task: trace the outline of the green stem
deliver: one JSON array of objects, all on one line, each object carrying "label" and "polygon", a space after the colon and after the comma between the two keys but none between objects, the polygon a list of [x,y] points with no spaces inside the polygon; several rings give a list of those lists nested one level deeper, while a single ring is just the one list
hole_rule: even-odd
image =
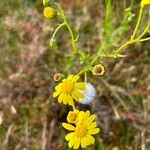
[{"label": "green stem", "polygon": [[110,15],[110,11],[111,9],[110,8],[111,4],[111,0],[108,0],[106,3],[106,12],[105,21],[108,21],[108,19]]},{"label": "green stem", "polygon": [[139,40],[141,42],[147,41],[150,40],[150,37],[147,38]]},{"label": "green stem", "polygon": [[63,19],[64,23],[68,30],[71,38],[70,42],[73,49],[73,51],[72,55],[76,54],[78,50],[77,51],[76,44],[75,43],[76,39],[73,33],[73,31],[67,20],[63,10],[61,8],[57,3],[54,3],[57,7],[60,13],[61,14],[59,14],[62,19]]},{"label": "green stem", "polygon": [[133,39],[132,41],[128,41],[125,43],[119,48],[112,53],[120,53],[121,50],[132,43],[133,43]]},{"label": "green stem", "polygon": [[65,23],[68,30],[70,34],[71,39],[71,43],[73,50],[73,56],[76,52],[77,54],[77,49],[75,45],[75,38],[72,30],[66,19],[65,18]]},{"label": "green stem", "polygon": [[145,34],[148,30],[150,26],[150,22],[146,27],[145,29],[139,36],[136,40],[140,40]]},{"label": "green stem", "polygon": [[91,69],[91,66],[96,62],[99,57],[101,57],[101,53],[103,49],[105,44],[104,45],[104,42],[98,51],[95,55],[93,59],[90,64],[82,69],[78,74],[79,75],[80,75],[85,72]]},{"label": "green stem", "polygon": [[146,27],[144,31],[139,35],[140,36],[136,38],[136,39],[128,41],[119,48],[112,53],[120,53],[122,49],[131,44],[141,41],[141,42],[147,40],[149,40],[149,37],[148,39],[140,40],[145,34],[148,30],[150,26],[150,22]]},{"label": "green stem", "polygon": [[131,37],[131,40],[135,39],[134,38],[140,23],[142,17],[143,9],[141,6],[140,11],[137,23],[133,33]]},{"label": "green stem", "polygon": [[84,74],[85,78],[84,79],[86,84],[87,82],[87,73],[86,72]]},{"label": "green stem", "polygon": [[[142,39],[140,40],[141,37],[143,37],[149,28],[150,26],[150,22],[146,27],[144,31],[141,33],[139,37],[133,40],[128,41],[122,45],[122,46],[117,49],[118,50],[113,51],[113,54],[119,54],[123,48],[124,48],[131,44],[141,41],[141,42],[145,41],[150,40],[150,37],[145,39]],[[96,54],[95,55],[95,56],[89,65],[82,69],[78,74],[79,75],[89,70],[94,63],[96,62],[99,57],[103,57],[102,56],[101,54],[105,44],[103,44]]]},{"label": "green stem", "polygon": [[51,38],[52,39],[54,39],[56,35],[59,30],[59,29],[65,25],[65,23],[63,23],[59,25],[55,30]]},{"label": "green stem", "polygon": [[91,62],[90,65],[91,66],[95,63],[100,56],[105,44],[103,43],[99,50],[98,51],[95,55],[95,56]]},{"label": "green stem", "polygon": [[72,106],[73,110],[75,110],[76,109],[74,104],[74,102]]},{"label": "green stem", "polygon": [[80,69],[80,72],[76,75],[81,75],[82,74],[90,69],[89,66],[84,67],[81,71]]}]

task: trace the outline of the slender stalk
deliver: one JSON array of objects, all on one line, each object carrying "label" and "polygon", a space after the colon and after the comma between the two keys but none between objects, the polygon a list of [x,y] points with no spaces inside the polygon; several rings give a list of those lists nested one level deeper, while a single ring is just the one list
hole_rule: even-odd
[{"label": "slender stalk", "polygon": [[147,38],[139,40],[141,42],[147,41],[150,40],[150,37]]},{"label": "slender stalk", "polygon": [[109,17],[110,13],[111,8],[110,10],[111,2],[111,0],[108,0],[106,3],[106,12],[105,21],[107,21]]},{"label": "slender stalk", "polygon": [[76,109],[74,103],[72,105],[73,110],[75,110]]},{"label": "slender stalk", "polygon": [[132,41],[128,41],[125,43],[119,48],[112,53],[118,53],[124,48],[132,43],[133,43],[133,39]]},{"label": "slender stalk", "polygon": [[87,83],[87,73],[85,71],[84,75],[85,79],[84,77],[85,83]]},{"label": "slender stalk", "polygon": [[70,41],[71,45],[73,49],[73,51],[72,55],[76,54],[78,50],[77,50],[75,42],[76,42],[76,39],[73,33],[73,31],[67,20],[63,10],[61,8],[57,3],[54,3],[57,7],[60,13],[61,14],[59,14],[62,19],[63,19],[64,23],[64,24],[67,28],[69,32],[71,40]]},{"label": "slender stalk", "polygon": [[70,34],[71,39],[71,43],[73,50],[73,54],[77,53],[77,49],[75,45],[75,38],[72,30],[70,26],[67,21],[66,19],[65,23],[68,30]]},{"label": "slender stalk", "polygon": [[145,41],[150,39],[150,37],[142,40],[140,40],[145,34],[148,30],[150,26],[150,23],[149,23],[144,30],[137,38],[133,40],[133,39],[129,41],[128,41],[119,48],[112,53],[120,53],[120,51],[124,48],[129,45],[140,41],[141,42]]},{"label": "slender stalk", "polygon": [[105,43],[104,42],[98,51],[95,55],[95,56],[91,62],[90,65],[91,66],[94,64],[101,55],[102,51],[104,47]]},{"label": "slender stalk", "polygon": [[77,75],[80,75],[89,70],[91,68],[88,66],[84,67]]},{"label": "slender stalk", "polygon": [[90,70],[92,65],[97,61],[97,59],[101,57],[101,54],[105,44],[103,43],[99,50],[98,51],[95,55],[93,59],[90,64],[82,69],[78,74],[78,75],[82,75],[81,74],[86,72],[86,71]]},{"label": "slender stalk", "polygon": [[131,40],[135,39],[134,38],[140,23],[142,17],[143,9],[141,6],[139,15],[138,20],[133,33],[131,37]]},{"label": "slender stalk", "polygon": [[150,22],[146,27],[145,29],[139,36],[136,40],[140,40],[145,34],[148,30],[150,26]]},{"label": "slender stalk", "polygon": [[59,30],[59,29],[65,25],[65,23],[63,23],[59,25],[55,30],[51,38],[51,39],[55,39],[54,38]]}]

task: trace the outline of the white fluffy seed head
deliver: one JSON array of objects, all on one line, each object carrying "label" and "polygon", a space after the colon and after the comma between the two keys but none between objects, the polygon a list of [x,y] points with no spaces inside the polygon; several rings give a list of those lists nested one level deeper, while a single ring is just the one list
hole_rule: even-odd
[{"label": "white fluffy seed head", "polygon": [[80,91],[84,94],[84,98],[83,99],[79,99],[78,102],[83,104],[87,104],[91,103],[94,99],[95,95],[96,94],[95,89],[90,83],[86,83],[86,89],[84,91]]}]

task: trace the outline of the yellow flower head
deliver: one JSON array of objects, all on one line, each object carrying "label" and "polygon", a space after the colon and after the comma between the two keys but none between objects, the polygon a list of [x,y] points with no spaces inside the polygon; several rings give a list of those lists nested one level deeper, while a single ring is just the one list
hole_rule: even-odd
[{"label": "yellow flower head", "polygon": [[99,133],[100,129],[99,128],[95,128],[97,127],[97,123],[95,121],[96,116],[94,114],[92,115],[91,116],[89,111],[84,112],[82,111],[81,110],[78,114],[76,124],[75,122],[75,126],[72,125],[67,123],[62,123],[62,126],[66,129],[72,132],[68,134],[65,137],[65,138],[68,142],[69,149],[70,148],[78,149],[80,146],[80,144],[82,148],[86,148],[88,146],[92,144],[94,144],[95,140],[93,136],[92,135]]},{"label": "yellow flower head", "polygon": [[150,0],[142,0],[141,3],[141,7],[145,7],[143,6],[146,5],[150,4]]},{"label": "yellow flower head", "polygon": [[55,9],[54,9],[51,7],[46,7],[45,6],[44,11],[43,13],[45,17],[49,19],[53,18],[53,17],[55,14]]},{"label": "yellow flower head", "polygon": [[59,96],[58,98],[58,102],[61,103],[66,104],[64,105],[68,104],[73,106],[74,105],[73,100],[73,99],[75,100],[79,100],[79,99],[84,97],[85,96],[81,93],[82,92],[80,91],[85,89],[85,83],[83,82],[78,82],[76,81],[80,78],[79,77],[78,75],[69,75],[68,78],[62,80],[62,83],[59,83],[55,88],[56,91],[53,93],[53,97],[55,97]]},{"label": "yellow flower head", "polygon": [[93,75],[100,76],[104,75],[105,71],[105,69],[103,65],[101,64],[96,65],[94,66],[92,71]]},{"label": "yellow flower head", "polygon": [[75,111],[70,111],[68,114],[67,119],[68,123],[75,123],[76,122],[79,111],[80,110],[73,110]]}]

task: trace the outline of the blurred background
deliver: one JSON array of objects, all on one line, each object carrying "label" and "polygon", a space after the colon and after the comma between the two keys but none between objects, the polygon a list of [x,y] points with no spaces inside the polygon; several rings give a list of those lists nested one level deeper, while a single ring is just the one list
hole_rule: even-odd
[{"label": "blurred background", "polygon": [[[66,133],[61,124],[62,121],[66,121],[66,116],[70,108],[57,103],[57,100],[52,98],[52,94],[54,90],[54,86],[57,84],[53,79],[54,74],[59,72],[66,75],[70,73],[77,73],[82,65],[82,59],[79,64],[74,60],[71,64],[68,55],[71,51],[71,47],[68,38],[68,34],[66,29],[61,29],[56,38],[58,47],[54,49],[49,47],[49,41],[52,33],[59,23],[59,19],[48,20],[43,17],[43,8],[42,1],[30,0],[1,0],[0,3],[0,150],[15,150],[68,150],[64,137]],[[77,104],[77,107],[83,110],[89,110],[97,115],[97,121],[98,125],[101,129],[101,133],[96,136],[96,141],[95,145],[88,147],[87,150],[127,150],[150,149],[150,41],[134,44],[124,49],[123,54],[127,56],[124,58],[109,58],[101,59],[100,62],[103,63],[106,69],[106,73],[103,78],[94,77],[90,72],[88,75],[88,81],[92,83],[96,89],[97,93],[95,99],[90,106],[82,106]],[[57,0],[64,10],[69,21],[75,32],[79,32],[80,36],[76,46],[83,50],[84,56],[88,57],[94,54],[103,41],[107,41],[107,49],[112,50],[118,47],[130,38],[138,17],[140,0],[113,0],[110,7],[106,7],[107,0]],[[145,6],[144,12],[138,33],[142,32],[145,26],[148,22],[148,14],[149,6]],[[106,9],[109,9],[109,18],[105,21]],[[146,37],[150,36],[150,30],[145,36]]]}]

